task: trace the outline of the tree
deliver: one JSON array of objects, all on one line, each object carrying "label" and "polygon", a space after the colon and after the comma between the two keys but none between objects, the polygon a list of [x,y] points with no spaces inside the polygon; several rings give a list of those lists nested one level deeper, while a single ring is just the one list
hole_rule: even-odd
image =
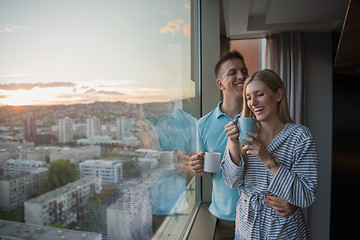
[{"label": "tree", "polygon": [[46,152],[45,157],[45,161],[48,165],[50,163],[50,159],[49,152]]},{"label": "tree", "polygon": [[56,222],[53,224],[49,225],[49,227],[59,228],[64,229],[65,228],[60,222]]},{"label": "tree", "polygon": [[116,197],[119,191],[117,188],[108,186],[107,187],[103,187],[102,190],[97,199],[97,201],[102,203],[106,202],[112,198]]},{"label": "tree", "polygon": [[60,160],[52,161],[48,169],[48,172],[41,184],[43,190],[47,192],[55,189],[65,185],[71,182],[75,181],[80,178],[80,171],[78,165],[74,163],[72,163],[68,160],[58,159]]},{"label": "tree", "polygon": [[0,219],[9,221],[20,222],[24,222],[24,207],[19,207],[15,209],[10,211],[0,211]]}]

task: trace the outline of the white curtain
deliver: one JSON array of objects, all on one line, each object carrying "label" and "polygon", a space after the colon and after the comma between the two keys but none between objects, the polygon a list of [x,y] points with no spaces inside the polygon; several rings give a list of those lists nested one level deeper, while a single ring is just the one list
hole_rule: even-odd
[{"label": "white curtain", "polygon": [[274,34],[266,36],[265,67],[274,71],[280,76],[284,83],[286,90],[290,113],[296,123],[304,123],[303,99],[304,93],[304,75],[303,52],[302,35],[298,32],[283,32],[285,33]]}]

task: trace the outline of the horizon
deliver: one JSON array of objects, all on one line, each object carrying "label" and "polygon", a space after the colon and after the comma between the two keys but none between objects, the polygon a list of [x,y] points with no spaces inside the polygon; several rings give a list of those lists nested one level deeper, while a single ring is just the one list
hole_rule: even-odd
[{"label": "horizon", "polygon": [[77,103],[59,104],[39,104],[23,105],[19,105],[1,104],[0,102],[0,107],[8,107],[6,106],[13,107],[43,107],[60,106],[79,105],[93,104],[96,103],[115,103],[122,102],[120,103],[139,105],[148,104],[159,103],[174,102],[181,101],[193,98],[195,97],[187,97],[189,98],[175,99],[163,101],[153,101],[140,103],[124,101],[123,100],[111,101],[97,101],[85,103]]}]

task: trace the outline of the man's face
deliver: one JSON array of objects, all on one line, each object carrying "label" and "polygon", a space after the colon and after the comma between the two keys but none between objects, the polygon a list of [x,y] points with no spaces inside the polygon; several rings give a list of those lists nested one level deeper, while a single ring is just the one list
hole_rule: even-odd
[{"label": "man's face", "polygon": [[227,96],[242,97],[243,89],[243,84],[245,80],[248,76],[248,71],[244,62],[240,59],[232,59],[223,63],[221,66],[218,77],[217,82],[218,87],[223,91],[224,97]]}]

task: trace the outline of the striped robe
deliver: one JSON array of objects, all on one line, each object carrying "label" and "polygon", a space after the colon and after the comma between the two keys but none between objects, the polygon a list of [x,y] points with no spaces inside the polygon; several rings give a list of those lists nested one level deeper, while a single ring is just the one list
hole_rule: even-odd
[{"label": "striped robe", "polygon": [[[272,142],[268,146],[268,151],[279,158],[281,166],[274,177],[261,161],[256,156],[249,154],[247,167],[245,169],[243,158],[238,166],[233,163],[226,149],[221,165],[222,165],[224,180],[228,186],[232,188],[239,188],[241,191],[241,195],[237,205],[236,216],[236,234],[235,239],[310,239],[310,235],[306,220],[302,208],[308,208],[314,201],[318,178],[318,159],[315,141],[307,128],[301,125],[288,123]],[[299,207],[291,216],[285,218],[277,215],[273,209],[267,206],[263,201],[267,195],[271,195],[279,197]]]}]

